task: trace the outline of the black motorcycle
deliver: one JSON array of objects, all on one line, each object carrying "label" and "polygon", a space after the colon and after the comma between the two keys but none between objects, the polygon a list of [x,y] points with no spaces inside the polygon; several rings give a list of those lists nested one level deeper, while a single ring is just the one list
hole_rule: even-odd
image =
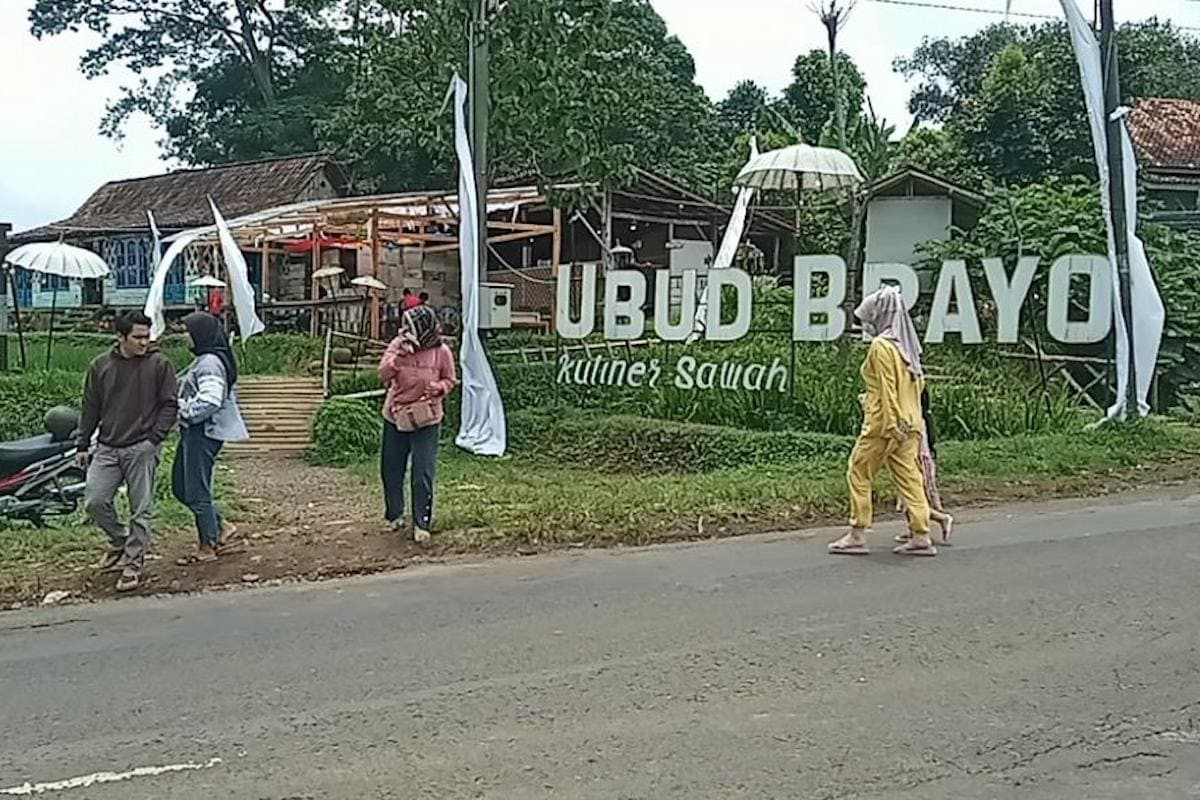
[{"label": "black motorcycle", "polygon": [[76,432],[79,416],[73,409],[58,407],[48,412],[45,419],[47,433],[25,439],[0,443],[0,523],[15,520],[27,521],[44,528],[47,518],[74,514],[84,493],[86,474],[76,463]]}]

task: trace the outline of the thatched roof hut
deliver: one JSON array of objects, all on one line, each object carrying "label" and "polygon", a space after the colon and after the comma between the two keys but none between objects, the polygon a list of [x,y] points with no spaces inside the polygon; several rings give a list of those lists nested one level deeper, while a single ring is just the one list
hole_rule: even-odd
[{"label": "thatched roof hut", "polygon": [[18,234],[12,238],[16,243],[144,231],[148,229],[146,211],[152,211],[161,230],[172,231],[204,226],[213,222],[207,199],[212,198],[226,217],[236,217],[263,209],[340,196],[347,178],[331,159],[322,155],[303,155],[195,169],[181,170],[155,176],[108,182],[95,191],[74,214],[64,220]]}]

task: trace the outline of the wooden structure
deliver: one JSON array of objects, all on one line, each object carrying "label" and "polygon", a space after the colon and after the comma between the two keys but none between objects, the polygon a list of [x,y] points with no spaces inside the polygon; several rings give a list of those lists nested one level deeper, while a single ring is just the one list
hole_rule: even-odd
[{"label": "wooden structure", "polygon": [[[513,308],[526,328],[543,329],[552,324],[556,301],[557,265],[596,264],[604,268],[612,268],[611,252],[618,246],[632,251],[633,267],[647,272],[667,268],[677,280],[686,269],[705,273],[716,254],[732,211],[731,206],[709,200],[676,182],[647,170],[635,169],[632,183],[606,191],[593,190],[582,207],[569,209],[535,205],[526,209],[527,220],[557,228],[560,233],[548,240],[513,240],[494,247],[489,261],[487,282],[512,286]],[[794,223],[758,208],[751,209],[736,265],[754,274],[790,274],[794,242]],[[577,289],[571,295],[576,303],[580,297]]]},{"label": "wooden structure", "polygon": [[[380,339],[385,309],[400,302],[404,290],[428,293],[430,305],[456,315],[461,301],[458,262],[458,197],[452,192],[415,192],[399,194],[320,200],[273,208],[226,220],[242,250],[260,254],[263,293],[272,295],[278,305],[290,304],[312,308],[310,331],[315,335],[322,327],[344,331],[368,329],[370,338]],[[546,207],[547,196],[535,186],[493,190],[488,197],[488,241],[493,247],[516,241],[554,240],[559,230],[552,219],[548,224],[524,218],[527,207]],[[365,305],[370,318],[365,326],[352,318],[364,304],[362,292],[349,281],[366,276],[375,278],[388,286],[387,294],[373,293]],[[328,282],[313,280],[313,273],[328,267],[341,267],[341,276]],[[216,229],[210,226],[200,230],[199,246],[216,244]]]},{"label": "wooden structure", "polygon": [[[307,327],[314,335],[322,329],[367,332],[369,339],[386,338],[404,290],[426,293],[451,332],[456,328],[461,302],[458,251],[458,199],[455,193],[429,191],[311,201],[258,211],[227,221],[242,250],[257,253],[262,264],[262,291],[274,299],[272,305],[311,309]],[[559,266],[566,264],[593,263],[611,266],[610,252],[619,244],[634,251],[636,269],[707,269],[729,217],[730,208],[707,200],[663,178],[639,170],[637,180],[626,188],[604,192],[576,183],[561,183],[545,189],[529,185],[492,189],[487,198],[489,259],[481,282],[512,285],[514,325],[546,331],[552,323]],[[748,238],[770,254],[757,268],[771,272],[783,266],[791,224],[766,214],[756,214],[748,226]],[[355,320],[365,297],[350,281],[366,275],[387,284],[387,294],[371,296],[366,304],[368,320]],[[555,196],[568,194],[593,198],[581,209],[569,211],[555,205]],[[312,274],[333,266],[344,271],[336,281],[313,281]],[[201,246],[215,244],[215,228],[199,230]]]}]

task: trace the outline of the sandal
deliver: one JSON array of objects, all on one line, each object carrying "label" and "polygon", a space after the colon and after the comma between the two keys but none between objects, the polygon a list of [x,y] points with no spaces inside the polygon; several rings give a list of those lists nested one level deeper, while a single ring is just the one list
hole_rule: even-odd
[{"label": "sandal", "polygon": [[97,565],[97,568],[101,574],[114,574],[122,571],[124,567],[123,561],[124,551],[123,547],[108,550]]},{"label": "sandal", "polygon": [[917,545],[910,540],[893,549],[894,554],[917,557],[935,557],[938,553],[937,548],[931,544],[927,545]]},{"label": "sandal", "polygon": [[190,566],[203,563],[211,563],[218,560],[218,550],[214,549],[198,549],[194,552],[179,558],[175,562],[177,566]]},{"label": "sandal", "polygon": [[828,544],[828,553],[836,555],[859,556],[865,556],[870,554],[869,549],[865,543],[861,544],[857,544],[850,542],[845,542],[839,540]]},{"label": "sandal", "polygon": [[238,550],[245,546],[246,542],[245,536],[239,533],[238,527],[227,523],[221,528],[220,537],[216,545],[216,553],[221,554]]},{"label": "sandal", "polygon": [[128,592],[137,588],[140,584],[140,573],[135,569],[127,566],[122,572],[115,586],[115,590],[120,593]]}]

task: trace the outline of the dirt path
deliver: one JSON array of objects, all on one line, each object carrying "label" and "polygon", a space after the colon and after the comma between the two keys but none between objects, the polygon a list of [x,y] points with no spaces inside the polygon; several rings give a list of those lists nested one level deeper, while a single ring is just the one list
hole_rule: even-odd
[{"label": "dirt path", "polygon": [[429,557],[437,549],[423,550],[382,524],[379,491],[345,470],[311,466],[299,460],[265,459],[239,459],[229,462],[237,506],[238,531],[244,539],[245,547],[213,564],[178,566],[175,560],[190,551],[182,542],[165,551],[152,570],[147,591],[187,592],[214,585],[266,582],[289,578],[310,580],[398,568]]}]

